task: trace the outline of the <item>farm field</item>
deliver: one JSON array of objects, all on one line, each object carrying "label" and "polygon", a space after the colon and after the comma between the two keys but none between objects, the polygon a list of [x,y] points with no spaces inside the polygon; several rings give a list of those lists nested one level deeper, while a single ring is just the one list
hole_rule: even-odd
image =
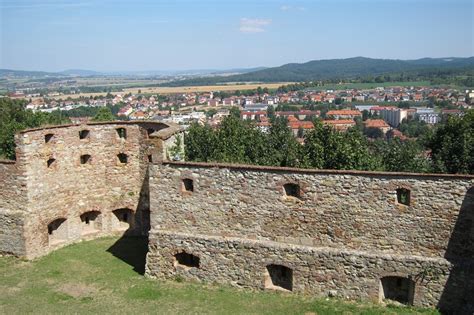
[{"label": "farm field", "polygon": [[[128,93],[137,94],[139,90],[145,94],[166,94],[181,93],[200,92],[223,91],[245,90],[250,89],[255,89],[259,87],[271,89],[275,89],[281,86],[289,83],[284,82],[280,83],[263,83],[259,84],[255,83],[247,84],[231,84],[221,85],[199,86],[168,87],[141,87],[127,88],[123,89],[123,92],[112,92],[112,94],[126,94]],[[62,99],[66,99],[69,97],[76,98],[82,96],[88,97],[93,96],[98,96],[105,95],[108,93],[101,92],[99,93],[84,93],[67,95],[63,95],[52,97],[54,99],[58,100]]]},{"label": "farm field", "polygon": [[159,281],[143,277],[145,256],[147,248],[146,239],[140,238],[115,238],[109,237],[67,246],[37,260],[27,261],[11,257],[0,257],[0,314],[7,314],[119,314],[141,314],[145,313],[162,314],[324,314],[439,314],[434,310],[425,310],[393,305],[385,306],[369,303],[351,302],[334,299],[318,299],[308,296],[275,292],[246,290],[213,284],[187,283],[178,278],[173,281]]}]

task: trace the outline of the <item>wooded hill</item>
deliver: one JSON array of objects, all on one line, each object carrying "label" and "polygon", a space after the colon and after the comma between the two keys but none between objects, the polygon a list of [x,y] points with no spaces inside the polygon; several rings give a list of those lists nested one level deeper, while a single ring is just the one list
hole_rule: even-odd
[{"label": "wooded hill", "polygon": [[[203,85],[230,82],[293,82],[327,80],[336,79],[357,79],[363,82],[365,78],[381,76],[391,76],[399,80],[400,78],[420,79],[456,76],[471,77],[470,83],[474,74],[474,57],[462,58],[426,58],[415,60],[402,60],[376,59],[361,57],[345,59],[316,60],[303,63],[292,63],[243,74],[224,77],[214,77],[190,79],[170,82],[162,85],[174,86],[193,85]],[[383,77],[381,82],[390,81],[390,78]]]}]

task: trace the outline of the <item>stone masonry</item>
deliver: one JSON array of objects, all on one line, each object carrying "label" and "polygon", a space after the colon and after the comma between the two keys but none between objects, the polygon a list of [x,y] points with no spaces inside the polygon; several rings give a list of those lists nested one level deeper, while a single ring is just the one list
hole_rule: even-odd
[{"label": "stone masonry", "polygon": [[[158,278],[179,276],[191,279],[232,284],[238,286],[255,288],[280,289],[317,295],[379,300],[385,297],[420,306],[437,306],[444,310],[472,312],[474,299],[473,258],[474,231],[472,227],[473,218],[474,176],[310,170],[215,164],[167,162],[150,166],[151,227],[147,265],[147,275]],[[181,262],[176,258],[184,253],[194,259],[194,264],[187,261]],[[399,199],[397,191],[409,192],[409,201]],[[192,185],[191,189],[186,189],[183,181],[192,181]],[[272,268],[279,270],[270,282]],[[288,284],[275,285],[283,278]],[[299,192],[288,190],[288,184]]]},{"label": "stone masonry", "polygon": [[78,240],[125,232],[134,235],[147,235],[149,228],[149,199],[147,167],[150,161],[163,161],[166,157],[168,148],[174,140],[174,134],[181,132],[177,126],[148,122],[133,123],[123,122],[111,122],[82,125],[60,126],[22,131],[16,136],[17,152],[17,160],[0,162],[0,238],[0,252],[8,253],[29,258],[37,257],[57,248]]}]

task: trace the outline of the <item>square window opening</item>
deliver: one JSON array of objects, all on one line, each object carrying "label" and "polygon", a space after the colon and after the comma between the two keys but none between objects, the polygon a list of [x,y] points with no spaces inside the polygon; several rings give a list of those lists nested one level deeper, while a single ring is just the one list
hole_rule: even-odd
[{"label": "square window opening", "polygon": [[408,278],[395,276],[388,276],[380,279],[380,301],[389,300],[396,301],[403,304],[412,305],[414,298],[415,285],[414,281]]},{"label": "square window opening", "polygon": [[56,159],[52,158],[51,158],[47,160],[47,167],[50,168],[54,166],[56,161]]},{"label": "square window opening", "polygon": [[400,188],[396,190],[397,196],[397,202],[400,204],[406,205],[410,205],[411,197],[410,190],[409,190],[405,188]]},{"label": "square window opening", "polygon": [[200,266],[200,259],[199,257],[185,252],[181,252],[174,255],[175,259],[175,265],[179,266],[183,266],[189,268],[199,268]]},{"label": "square window opening", "polygon": [[79,131],[79,138],[82,139],[88,139],[90,136],[90,131],[88,130],[83,130]]},{"label": "square window opening", "polygon": [[128,163],[128,156],[126,154],[122,153],[121,153],[117,155],[118,159],[121,164],[125,164]]},{"label": "square window opening", "polygon": [[194,187],[193,180],[188,178],[184,178],[183,180],[182,178],[182,191],[185,192],[192,192],[194,191]]},{"label": "square window opening", "polygon": [[80,160],[81,164],[91,164],[91,155],[85,154],[87,155],[81,155]]},{"label": "square window opening", "polygon": [[117,128],[116,131],[120,139],[121,138],[126,139],[127,137],[127,133],[125,128]]},{"label": "square window opening", "polygon": [[283,290],[288,291],[292,291],[293,283],[293,271],[292,269],[282,265],[271,264],[266,267],[265,288],[270,289]]},{"label": "square window opening", "polygon": [[300,198],[301,196],[301,192],[300,187],[298,184],[292,183],[288,183],[283,186],[284,190],[285,196],[295,197],[296,198]]},{"label": "square window opening", "polygon": [[45,143],[48,143],[53,142],[54,138],[54,134],[46,134],[45,137]]}]

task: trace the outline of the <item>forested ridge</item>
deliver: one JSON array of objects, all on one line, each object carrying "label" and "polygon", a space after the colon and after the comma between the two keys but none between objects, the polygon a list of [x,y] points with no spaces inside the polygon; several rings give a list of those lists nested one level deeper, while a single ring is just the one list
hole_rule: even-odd
[{"label": "forested ridge", "polygon": [[166,86],[201,85],[210,85],[229,82],[283,82],[322,81],[337,82],[341,81],[352,82],[385,82],[408,81],[422,81],[426,80],[441,84],[456,84],[464,86],[474,86],[474,57],[464,58],[427,58],[415,60],[396,60],[357,57],[345,59],[317,60],[304,63],[292,63],[243,74],[223,77],[211,77],[182,80],[169,82],[161,85]]}]

